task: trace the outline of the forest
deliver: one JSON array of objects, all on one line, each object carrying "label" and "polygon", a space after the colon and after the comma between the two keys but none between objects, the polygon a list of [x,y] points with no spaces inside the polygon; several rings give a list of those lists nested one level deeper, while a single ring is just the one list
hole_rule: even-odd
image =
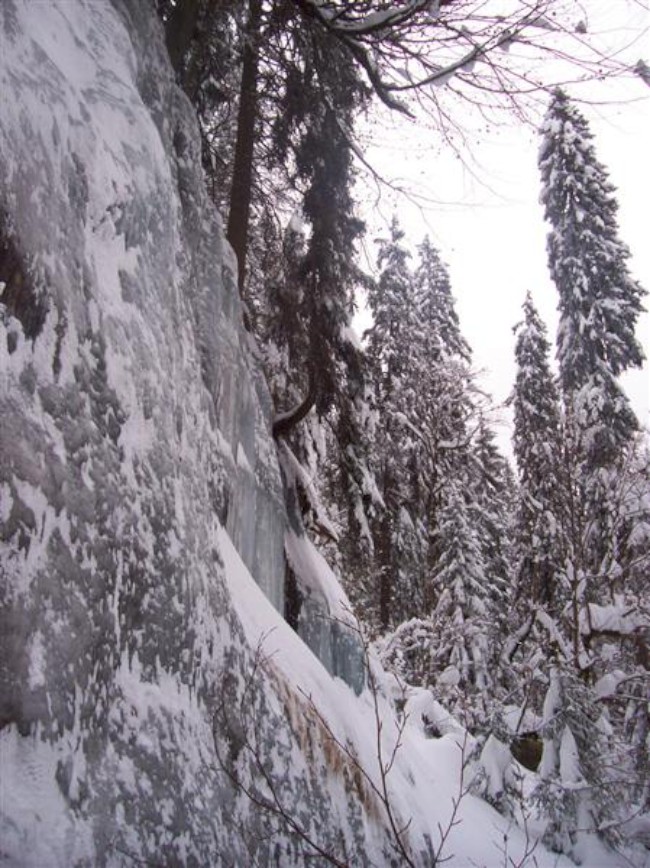
[{"label": "forest", "polygon": [[[220,865],[457,866],[635,865],[650,865],[650,439],[621,384],[622,375],[647,363],[637,328],[646,300],[619,229],[617,196],[574,84],[626,77],[637,91],[650,82],[645,61],[630,65],[592,45],[584,10],[562,0],[154,0],[79,4],[75,14],[58,0],[39,18],[26,0],[9,0],[0,22],[0,71],[12,94],[0,121],[0,394],[1,759],[8,792],[0,821],[10,866]],[[361,128],[378,111],[425,123],[463,159],[465,112],[492,124],[505,117],[538,127],[540,199],[547,224],[547,259],[560,319],[553,338],[528,293],[516,326],[512,458],[499,447],[493,411],[462,328],[445,253],[428,236],[408,237],[397,212],[368,259],[359,178],[386,183],[366,156]],[[496,845],[477,856],[492,832],[484,801],[508,824]],[[452,796],[431,797],[434,769]],[[457,833],[475,809],[477,820],[464,845]],[[359,336],[353,325],[362,306],[371,325]],[[328,672],[308,659],[294,632],[305,641]],[[251,576],[283,617],[266,610]]]}]

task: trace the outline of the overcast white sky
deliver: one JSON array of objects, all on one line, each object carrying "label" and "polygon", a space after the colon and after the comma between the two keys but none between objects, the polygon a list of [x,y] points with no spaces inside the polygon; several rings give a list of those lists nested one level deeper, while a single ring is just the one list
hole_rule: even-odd
[{"label": "overcast white sky", "polygon": [[[485,370],[483,382],[498,404],[505,400],[514,382],[514,341],[512,328],[520,318],[525,291],[529,290],[555,341],[557,295],[546,268],[546,228],[539,200],[540,183],[537,162],[539,139],[535,130],[515,125],[475,133],[470,166],[443,148],[435,132],[418,132],[398,119],[382,116],[381,129],[367,155],[384,175],[401,180],[435,201],[422,208],[384,191],[379,201],[368,194],[369,238],[380,233],[396,210],[411,242],[416,245],[427,232],[448,264],[463,331],[473,348],[476,368]],[[620,236],[632,250],[631,272],[650,292],[650,88],[638,78],[593,84],[575,93],[596,103],[581,106],[594,134],[596,152],[618,190]],[[641,33],[650,23],[650,16],[637,2],[595,4],[589,10],[616,8],[623,15],[617,21],[608,10],[590,23],[590,28],[612,31],[612,39],[628,39]],[[650,424],[650,369],[625,376],[624,384],[644,425]],[[632,50],[631,63],[643,56],[650,64],[650,38],[647,32]],[[639,337],[650,356],[650,320],[646,314],[639,328]],[[509,434],[505,424],[499,435],[503,445],[507,447]]]}]

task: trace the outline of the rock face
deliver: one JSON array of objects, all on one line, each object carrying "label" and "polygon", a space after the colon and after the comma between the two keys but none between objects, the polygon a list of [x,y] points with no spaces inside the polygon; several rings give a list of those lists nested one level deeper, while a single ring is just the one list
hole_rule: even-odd
[{"label": "rock face", "polygon": [[[45,866],[146,864],[194,865],[298,864],[303,843],[279,829],[270,835],[268,810],[257,810],[220,770],[216,748],[233,751],[242,780],[259,772],[259,756],[238,757],[237,718],[223,718],[224,696],[236,706],[247,684],[253,653],[224,580],[223,525],[245,565],[277,609],[283,603],[285,515],[279,469],[270,433],[268,398],[241,320],[232,256],[203,187],[193,112],[171,75],[157,22],[148,3],[136,0],[90,2],[3,0],[0,13],[0,421],[1,732],[2,812],[0,835],[3,864]],[[257,688],[259,747],[284,779],[289,807],[309,795],[309,817],[321,842],[338,839],[371,855],[355,794],[334,798],[320,746],[305,747],[286,710],[287,686],[269,672]]]},{"label": "rock face", "polygon": [[[268,410],[240,328],[236,290],[220,224],[204,198],[190,108],[169,79],[153,20],[123,17],[107,4],[72,7],[66,2],[38,12],[12,2],[4,5],[7,70],[2,88],[13,96],[2,123],[3,240],[18,266],[5,276],[2,353],[3,567],[12,612],[4,633],[22,653],[12,657],[13,688],[5,696],[2,718],[26,730],[39,720],[46,729],[53,718],[71,724],[79,701],[81,715],[105,706],[107,681],[122,661],[138,658],[146,677],[160,668],[179,668],[184,682],[195,689],[200,669],[189,633],[197,631],[195,612],[224,610],[214,538],[219,519],[227,525],[244,559],[274,601],[281,603],[283,514],[280,478],[267,431]],[[79,661],[92,660],[83,697],[76,697]]]}]

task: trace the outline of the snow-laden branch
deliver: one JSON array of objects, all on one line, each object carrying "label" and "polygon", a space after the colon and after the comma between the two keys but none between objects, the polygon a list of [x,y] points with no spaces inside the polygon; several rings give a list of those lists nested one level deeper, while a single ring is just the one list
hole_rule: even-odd
[{"label": "snow-laden branch", "polygon": [[359,3],[351,3],[337,12],[334,5],[320,0],[296,0],[298,6],[318,20],[330,30],[337,31],[356,38],[373,34],[380,34],[406,23],[419,12],[428,11],[431,16],[435,15],[441,5],[448,5],[452,0],[409,0],[405,3],[395,4],[384,9],[360,14],[354,12],[359,7]]},{"label": "snow-laden branch", "polygon": [[[508,16],[477,14],[464,10],[462,26],[455,26],[453,20],[440,18],[441,7],[453,6],[452,0],[417,0],[373,10],[371,4],[322,2],[318,0],[293,0],[306,17],[316,22],[342,43],[363,69],[375,93],[390,108],[411,115],[411,109],[399,99],[399,93],[422,90],[431,85],[443,85],[460,72],[472,72],[477,61],[485,59],[497,49],[507,51],[515,43],[527,44],[525,34],[531,31],[564,32],[563,27],[547,15],[548,2],[537,2],[519,17],[514,13]],[[433,62],[431,53],[451,45],[457,50],[464,42],[471,46],[461,56],[438,63]],[[434,33],[433,24],[439,24]]]}]

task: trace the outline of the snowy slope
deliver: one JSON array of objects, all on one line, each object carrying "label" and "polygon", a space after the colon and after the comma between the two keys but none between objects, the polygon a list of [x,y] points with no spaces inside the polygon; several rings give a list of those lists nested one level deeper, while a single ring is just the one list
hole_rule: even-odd
[{"label": "snowy slope", "polygon": [[[404,864],[392,843],[387,812],[373,788],[380,784],[378,755],[389,761],[399,730],[386,694],[393,688],[377,668],[378,695],[366,688],[358,698],[343,681],[331,677],[270,604],[281,605],[285,523],[278,466],[269,432],[269,403],[240,321],[232,257],[201,183],[197,137],[190,106],[172,81],[157,23],[143,0],[3,0],[0,10],[0,280],[0,571],[2,602],[0,629],[0,850],[2,865],[49,866],[324,864],[304,838],[351,866]],[[409,825],[406,835],[417,865],[431,865],[460,789],[459,733],[426,739],[414,696],[413,712],[387,780],[395,822]],[[441,854],[447,865],[505,865],[504,842],[516,865],[526,839],[485,803],[466,795]],[[273,812],[273,794],[294,823],[293,830]],[[539,849],[535,853],[538,866],[562,864]],[[237,771],[239,787],[223,771]]]},{"label": "snowy slope", "polygon": [[[381,737],[383,764],[390,762],[397,739],[401,741],[393,767],[387,779],[392,807],[402,824],[409,823],[408,839],[421,856],[415,860],[418,865],[433,865],[426,843],[428,837],[434,853],[449,866],[495,866],[520,862],[526,850],[526,838],[522,832],[483,801],[469,794],[462,796],[452,828],[453,800],[458,799],[469,783],[468,768],[463,778],[463,747],[467,756],[471,745],[465,744],[462,729],[445,720],[443,711],[423,695],[426,691],[414,691],[410,703],[408,724],[400,735],[397,720],[387,697],[395,690],[392,680],[372,661],[378,684],[377,699],[382,728]],[[377,787],[381,787],[378,756],[376,723],[373,692],[367,688],[357,700],[341,680],[333,679],[267,602],[251,578],[226,535],[222,533],[221,540],[228,586],[250,644],[261,647],[273,670],[302,697],[310,697],[327,723],[331,733],[340,743],[353,745],[355,754]],[[448,731],[440,739],[425,736],[422,712],[439,716],[440,728]],[[570,861],[536,848],[534,853],[538,867],[571,865]],[[371,864],[384,865],[380,839],[375,845]],[[449,833],[441,849],[440,829]]]}]

